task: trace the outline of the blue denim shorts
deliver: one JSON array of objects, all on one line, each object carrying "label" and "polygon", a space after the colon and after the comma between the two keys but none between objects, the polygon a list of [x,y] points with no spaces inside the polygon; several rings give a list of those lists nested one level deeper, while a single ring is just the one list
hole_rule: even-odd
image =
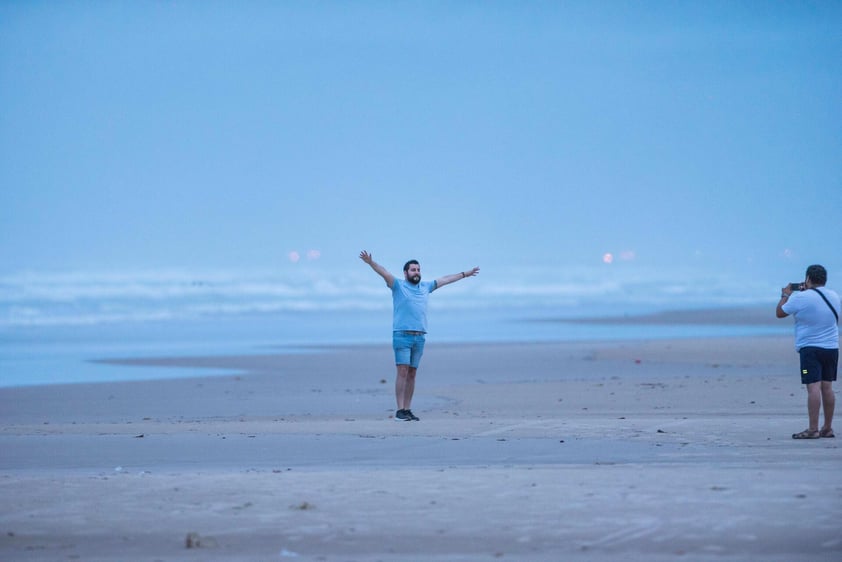
[{"label": "blue denim shorts", "polygon": [[396,365],[407,365],[417,369],[424,351],[425,341],[425,333],[409,333],[401,331],[395,331],[393,334],[393,346]]},{"label": "blue denim shorts", "polygon": [[799,350],[800,359],[802,384],[810,384],[822,381],[837,381],[838,353],[838,349],[829,349],[805,346]]}]

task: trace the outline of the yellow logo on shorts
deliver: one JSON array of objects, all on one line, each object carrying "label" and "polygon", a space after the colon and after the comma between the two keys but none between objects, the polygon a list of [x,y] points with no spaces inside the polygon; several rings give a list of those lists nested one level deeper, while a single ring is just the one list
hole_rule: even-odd
[{"label": "yellow logo on shorts", "polygon": [[803,375],[807,375],[808,374],[808,370],[807,369],[803,369],[802,372]]}]

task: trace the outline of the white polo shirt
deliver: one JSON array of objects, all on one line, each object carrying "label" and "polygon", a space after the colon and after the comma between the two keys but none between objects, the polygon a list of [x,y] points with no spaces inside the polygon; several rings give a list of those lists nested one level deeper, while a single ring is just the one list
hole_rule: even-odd
[{"label": "white polo shirt", "polygon": [[807,290],[793,293],[781,307],[784,312],[795,317],[795,344],[796,350],[806,347],[818,347],[826,349],[839,349],[839,337],[838,324],[836,319],[828,306],[816,291],[821,291],[836,311],[839,316],[842,311],[839,294],[822,286],[814,290]]}]

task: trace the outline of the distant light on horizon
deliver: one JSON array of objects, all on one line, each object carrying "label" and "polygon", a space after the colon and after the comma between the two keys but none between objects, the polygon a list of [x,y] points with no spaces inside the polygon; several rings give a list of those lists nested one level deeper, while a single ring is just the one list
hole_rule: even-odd
[{"label": "distant light on horizon", "polygon": [[626,250],[619,253],[616,259],[614,253],[610,252],[603,253],[602,259],[603,263],[607,264],[611,264],[617,259],[624,261],[633,261],[636,257],[636,252],[632,250]]},{"label": "distant light on horizon", "polygon": [[[308,261],[315,261],[321,258],[321,251],[316,249],[311,249],[306,251],[304,255]],[[302,259],[302,255],[298,250],[293,250],[288,253],[288,258],[291,263],[299,263]]]}]

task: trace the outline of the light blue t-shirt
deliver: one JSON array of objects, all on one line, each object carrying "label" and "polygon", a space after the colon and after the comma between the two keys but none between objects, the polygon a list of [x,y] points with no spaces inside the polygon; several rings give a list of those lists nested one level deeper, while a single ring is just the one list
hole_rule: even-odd
[{"label": "light blue t-shirt", "polygon": [[[817,292],[812,289],[793,293],[787,301],[781,308],[784,312],[795,316],[795,344],[796,350],[806,347],[818,347],[826,349],[839,349],[839,333],[836,319],[828,306]],[[838,294],[831,290],[820,286],[817,290],[821,291],[839,315],[841,306]]]},{"label": "light blue t-shirt", "polygon": [[393,331],[416,331],[427,332],[427,318],[426,313],[429,294],[437,288],[437,283],[433,281],[426,282],[422,281],[417,285],[403,279],[395,279],[392,287],[393,307]]}]

